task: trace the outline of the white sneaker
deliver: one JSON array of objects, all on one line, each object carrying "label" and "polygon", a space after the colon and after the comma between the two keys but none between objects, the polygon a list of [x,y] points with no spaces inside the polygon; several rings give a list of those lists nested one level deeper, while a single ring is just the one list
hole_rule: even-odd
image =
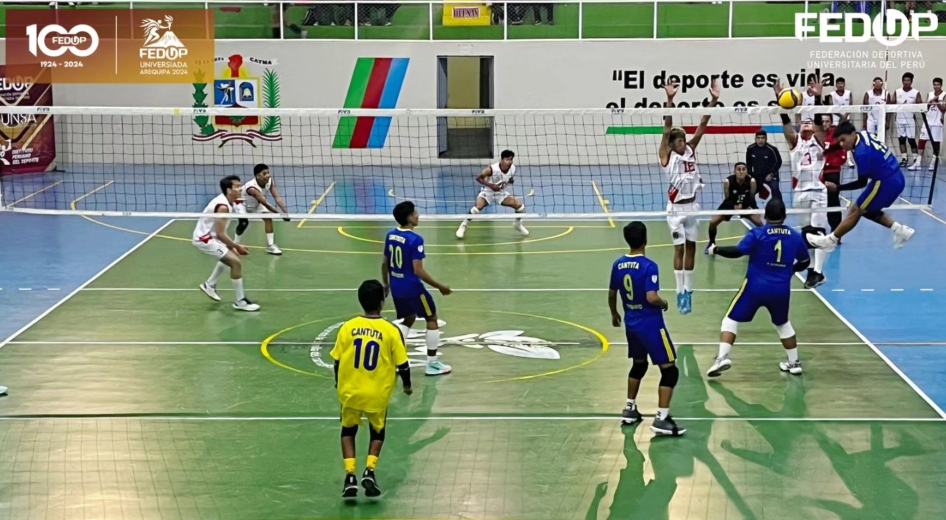
[{"label": "white sneaker", "polygon": [[428,363],[425,372],[426,376],[432,376],[445,375],[451,373],[452,370],[450,366],[442,363],[439,359]]},{"label": "white sneaker", "polygon": [[529,236],[530,233],[521,222],[515,222],[513,227],[523,236]]},{"label": "white sneaker", "polygon": [[916,230],[905,225],[901,225],[901,228],[897,231],[894,232],[894,248],[899,249],[914,236]]},{"label": "white sneaker", "polygon": [[206,281],[199,286],[199,287],[205,294],[213,300],[218,302],[222,300],[217,293],[215,285],[209,285]]},{"label": "white sneaker", "polygon": [[0,395],[6,395],[8,392],[8,388],[5,386],[0,386]]},{"label": "white sneaker", "polygon": [[781,371],[790,373],[794,375],[799,375],[803,373],[803,370],[800,361],[790,362],[786,361],[784,362],[780,362],[779,366]]},{"label": "white sneaker", "polygon": [[918,156],[913,163],[907,170],[914,171],[921,169],[922,165],[922,159]]},{"label": "white sneaker", "polygon": [[234,302],[233,307],[235,309],[250,312],[254,312],[259,310],[260,306],[249,301],[248,299],[244,298],[244,299]]},{"label": "white sneaker", "polygon": [[272,245],[271,245],[266,248],[266,252],[269,254],[277,256],[282,255],[282,251],[274,244]]},{"label": "white sneaker", "polygon": [[467,227],[467,223],[463,222],[460,226],[456,232],[456,237],[459,239],[463,239],[465,235]]},{"label": "white sneaker", "polygon": [[718,377],[725,371],[731,368],[732,364],[731,360],[727,356],[722,358],[717,358],[714,363],[710,368],[707,373],[707,377]]},{"label": "white sneaker", "polygon": [[813,247],[821,249],[827,252],[833,251],[837,246],[838,242],[837,238],[832,235],[825,235],[807,234],[806,237],[808,241]]},{"label": "white sneaker", "polygon": [[931,161],[928,168],[929,171],[934,171],[935,169],[935,164],[936,164],[935,160],[933,161]]}]

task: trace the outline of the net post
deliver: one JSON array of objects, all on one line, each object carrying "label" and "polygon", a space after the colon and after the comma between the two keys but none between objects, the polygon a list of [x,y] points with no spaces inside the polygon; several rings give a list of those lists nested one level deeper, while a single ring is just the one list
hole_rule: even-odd
[{"label": "net post", "polygon": [[933,203],[935,186],[939,160],[940,143],[933,140],[933,133],[929,125],[926,112],[921,112],[921,116],[925,130],[930,138],[930,141],[933,145],[931,151],[933,156],[932,163],[933,167],[927,205],[932,206]]},{"label": "net post", "polygon": [[655,0],[653,5],[654,9],[653,8],[654,13],[653,18],[653,39],[658,39],[658,14],[659,2]]},{"label": "net post", "polygon": [[354,40],[358,41],[359,37],[359,11],[360,7],[359,2],[355,1],[354,4],[354,14],[353,18],[354,34]]},{"label": "net post", "polygon": [[508,28],[510,16],[509,4],[505,2],[503,4],[503,41],[508,40]]},{"label": "net post", "polygon": [[731,39],[733,38],[733,29],[734,7],[734,0],[729,0],[728,19],[728,38]]},{"label": "net post", "polygon": [[277,8],[279,12],[279,40],[285,40],[285,25],[283,3],[281,2],[277,4]]},{"label": "net post", "polygon": [[[430,42],[434,40],[434,10],[433,3],[428,3],[428,18],[429,38]],[[444,3],[444,9],[446,6]],[[492,16],[492,13],[489,14]]]},{"label": "net post", "polygon": [[584,2],[579,1],[578,21],[578,39],[581,40],[583,39],[583,10]]}]

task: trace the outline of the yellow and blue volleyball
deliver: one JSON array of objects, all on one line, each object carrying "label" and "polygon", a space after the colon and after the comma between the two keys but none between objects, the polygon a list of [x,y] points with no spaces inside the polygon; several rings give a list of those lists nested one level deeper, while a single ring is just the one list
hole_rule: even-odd
[{"label": "yellow and blue volleyball", "polygon": [[785,109],[791,109],[801,104],[802,100],[801,94],[796,90],[790,88],[786,88],[781,91],[778,96],[778,102],[779,106]]}]

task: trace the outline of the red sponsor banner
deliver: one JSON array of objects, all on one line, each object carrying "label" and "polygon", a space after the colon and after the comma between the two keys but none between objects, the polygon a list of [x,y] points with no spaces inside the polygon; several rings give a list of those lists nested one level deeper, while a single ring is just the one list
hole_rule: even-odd
[{"label": "red sponsor banner", "polygon": [[[0,172],[4,175],[42,172],[54,169],[56,156],[55,128],[52,115],[32,114],[0,113]],[[24,78],[17,76],[8,76],[6,66],[0,66],[0,102],[5,106],[53,106],[52,85],[32,83],[32,78]]]},{"label": "red sponsor banner", "polygon": [[144,10],[140,9],[108,10],[89,9],[85,10],[25,10],[9,9],[6,15],[6,62],[9,74],[35,78],[46,83],[150,83],[191,83],[200,63],[210,63],[214,58],[214,14],[212,10],[190,9]]}]

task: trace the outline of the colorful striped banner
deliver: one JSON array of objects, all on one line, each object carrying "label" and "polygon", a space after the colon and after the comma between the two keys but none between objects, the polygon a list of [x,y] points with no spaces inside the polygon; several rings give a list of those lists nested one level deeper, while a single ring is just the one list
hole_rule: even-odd
[{"label": "colorful striped banner", "polygon": [[[395,109],[403,85],[410,58],[357,58],[349,88],[343,108],[356,109]],[[384,147],[392,118],[384,117],[342,117],[338,125],[332,148],[359,149],[371,148],[379,149]]]},{"label": "colorful striped banner", "polygon": [[[754,134],[760,130],[764,130],[768,133],[773,134],[779,134],[783,133],[783,129],[781,125],[772,125],[770,126],[708,126],[706,130],[706,134]],[[661,135],[664,130],[663,126],[611,126],[606,130],[606,135]],[[684,129],[689,135],[696,131],[697,126],[685,126]]]}]

